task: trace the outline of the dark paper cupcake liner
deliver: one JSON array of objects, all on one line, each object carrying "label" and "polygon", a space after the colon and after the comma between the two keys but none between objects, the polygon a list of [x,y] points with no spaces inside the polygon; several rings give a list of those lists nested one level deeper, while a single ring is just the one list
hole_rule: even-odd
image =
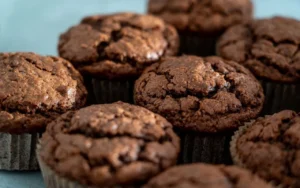
[{"label": "dark paper cupcake liner", "polygon": [[211,56],[216,54],[215,50],[216,48],[216,44],[217,38],[215,37],[203,37],[195,35],[181,34],[180,35],[180,54],[186,54],[202,56]]},{"label": "dark paper cupcake liner", "polygon": [[92,81],[93,78],[89,76],[85,76],[84,79],[84,84],[88,92],[86,104],[88,106],[94,104],[96,104],[97,103],[94,92]]},{"label": "dark paper cupcake liner", "polygon": [[233,164],[230,156],[229,145],[232,136],[234,132],[228,132],[213,134],[211,134],[188,132],[178,130],[176,131],[181,139],[181,151],[180,156],[178,162],[180,164],[192,163],[199,162],[215,164]]},{"label": "dark paper cupcake liner", "polygon": [[284,84],[274,83],[266,81],[261,81],[264,90],[265,96],[265,101],[264,108],[262,112],[262,115],[270,115],[287,109],[292,110],[299,112],[300,110],[300,84]]},{"label": "dark paper cupcake liner", "polygon": [[110,103],[114,102],[121,101],[133,104],[133,96],[134,80],[118,81],[114,81],[97,79],[93,78],[92,80],[91,78],[91,83],[90,87],[88,87],[89,96],[90,100],[90,104],[99,104]]},{"label": "dark paper cupcake liner", "polygon": [[35,170],[39,169],[37,160],[36,155],[36,145],[39,138],[39,134],[23,134],[19,135],[4,133],[0,133],[0,169],[3,170]]}]

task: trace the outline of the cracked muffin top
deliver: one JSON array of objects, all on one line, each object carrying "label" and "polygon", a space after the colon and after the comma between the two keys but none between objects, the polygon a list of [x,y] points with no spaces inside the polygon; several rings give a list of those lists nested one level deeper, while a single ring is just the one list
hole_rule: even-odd
[{"label": "cracked muffin top", "polygon": [[244,169],[234,166],[217,166],[199,163],[195,164],[185,165],[173,167],[169,169],[157,176],[150,180],[143,188],[206,188],[233,188],[231,187],[240,188],[271,188],[273,187],[261,179],[257,176],[252,174],[248,171]]},{"label": "cracked muffin top", "polygon": [[0,53],[0,132],[15,133],[27,133],[43,131],[46,125],[55,118],[69,110],[76,109],[82,107],[85,103],[87,93],[81,76],[74,68],[71,63],[61,58],[49,56],[42,56],[32,53],[20,53]]},{"label": "cracked muffin top", "polygon": [[293,83],[300,81],[300,21],[288,18],[278,17],[274,17],[270,19],[255,20],[251,23],[246,25],[239,25],[229,28],[220,39],[217,46],[218,54],[224,58],[236,61],[242,64],[248,68],[259,78],[276,82]]},{"label": "cracked muffin top", "polygon": [[147,182],[148,179],[176,163],[180,145],[179,139],[173,131],[170,123],[160,116],[155,114],[144,108],[120,102],[116,103],[90,106],[75,112],[68,112],[56,120],[49,124],[41,140],[41,147],[39,154],[44,162],[59,175],[86,185],[101,187],[130,186],[135,186]]},{"label": "cracked muffin top", "polygon": [[203,34],[210,35],[218,34],[223,31],[227,28],[231,26],[236,24],[245,23],[249,22],[252,18],[253,14],[253,6],[251,0],[149,0],[148,7],[148,12],[152,14],[156,15],[160,17],[168,23],[172,25],[176,28],[181,32],[195,32]]},{"label": "cracked muffin top", "polygon": [[300,187],[300,115],[292,111],[286,110],[273,115],[260,118],[238,135],[236,142],[236,156],[242,164],[244,166],[268,181],[273,181],[276,185],[280,184],[284,187]]},{"label": "cracked muffin top", "polygon": [[176,30],[159,18],[149,15],[143,15],[131,13],[119,13],[117,14],[92,16],[84,18],[80,24],[71,28],[66,32],[60,36],[58,48],[60,56],[72,62],[78,70],[84,74],[91,75],[105,79],[121,79],[125,77],[138,77],[145,67],[159,60],[164,56],[172,55],[176,55],[179,47],[179,39]]},{"label": "cracked muffin top", "polygon": [[204,58],[193,56],[183,56],[179,57],[170,57],[166,58],[160,63],[155,64],[146,69],[139,79],[136,81],[134,95],[136,104],[144,107],[163,116],[171,122],[175,127],[211,133],[236,128],[244,121],[257,117],[262,108],[264,100],[263,90],[260,84],[248,70],[237,63],[230,61],[226,61],[218,57],[210,57]]}]

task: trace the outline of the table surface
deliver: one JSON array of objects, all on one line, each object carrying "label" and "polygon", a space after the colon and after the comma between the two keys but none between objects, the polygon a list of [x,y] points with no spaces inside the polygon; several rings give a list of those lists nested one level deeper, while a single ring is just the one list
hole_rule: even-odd
[{"label": "table surface", "polygon": [[[146,8],[146,0],[90,0],[86,1],[82,0],[53,0],[49,1],[35,0],[0,0],[0,52],[25,51],[31,51],[42,54],[53,55],[57,55],[56,47],[59,34],[66,30],[69,26],[76,24],[84,16],[97,13],[107,13],[125,11],[144,12]],[[259,18],[277,15],[292,17],[300,19],[300,0],[254,0],[255,6],[255,16]],[[40,172],[8,172],[0,171],[0,188],[45,188]]]}]

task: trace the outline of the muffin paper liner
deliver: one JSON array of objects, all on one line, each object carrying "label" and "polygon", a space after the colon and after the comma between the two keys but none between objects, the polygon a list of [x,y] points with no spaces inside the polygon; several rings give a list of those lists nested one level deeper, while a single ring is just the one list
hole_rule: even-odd
[{"label": "muffin paper liner", "polygon": [[237,146],[236,142],[237,142],[238,137],[246,131],[248,127],[252,125],[255,121],[256,120],[251,120],[251,121],[244,124],[244,126],[242,126],[236,131],[232,137],[231,141],[230,142],[230,153],[234,164],[245,168],[245,166],[242,162],[237,154],[236,148]]},{"label": "muffin paper liner", "polygon": [[97,102],[95,98],[94,92],[93,89],[92,81],[92,77],[88,76],[84,76],[84,84],[88,92],[86,104],[88,106],[94,104],[98,103]]},{"label": "muffin paper liner", "polygon": [[182,33],[181,35],[180,33],[180,54],[188,54],[202,56],[209,56],[214,55],[216,54],[215,49],[217,38],[215,37],[203,37],[195,35],[190,35]]},{"label": "muffin paper liner", "polygon": [[135,81],[134,80],[118,81],[102,80],[93,78],[92,80],[92,84],[93,92],[95,97],[96,103],[101,104],[106,103],[110,103],[114,102],[121,101],[133,104],[133,90]]},{"label": "muffin paper liner", "polygon": [[230,141],[234,131],[214,134],[196,133],[180,131],[181,130],[175,130],[181,139],[181,145],[182,149],[179,158],[178,163],[183,164],[189,163],[200,162],[215,164],[230,164],[232,163],[230,155],[229,146]]},{"label": "muffin paper liner", "polygon": [[292,110],[299,112],[300,110],[300,84],[288,84],[274,83],[266,81],[261,81],[264,90],[265,96],[265,102],[263,112],[262,110],[262,115],[270,115],[287,109]]},{"label": "muffin paper liner", "polygon": [[36,144],[39,138],[39,134],[38,133],[32,134],[19,134],[21,135],[5,133],[0,133],[0,169],[3,170],[37,170],[39,169],[35,151],[36,147]]}]

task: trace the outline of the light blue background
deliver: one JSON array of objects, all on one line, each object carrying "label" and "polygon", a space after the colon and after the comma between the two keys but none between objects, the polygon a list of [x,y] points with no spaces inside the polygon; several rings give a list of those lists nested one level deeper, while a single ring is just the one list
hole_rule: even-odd
[{"label": "light blue background", "polygon": [[[77,23],[84,16],[97,13],[105,13],[123,11],[145,12],[146,8],[146,0],[0,0],[0,52],[19,51],[33,51],[42,54],[57,55],[56,47],[59,34],[65,31],[68,27]],[[255,13],[256,17],[269,17],[275,15],[280,15],[292,17],[300,19],[300,0],[254,0],[256,9]],[[42,177],[39,172],[25,172],[21,173],[11,172],[0,172],[0,188],[44,188]]]}]

